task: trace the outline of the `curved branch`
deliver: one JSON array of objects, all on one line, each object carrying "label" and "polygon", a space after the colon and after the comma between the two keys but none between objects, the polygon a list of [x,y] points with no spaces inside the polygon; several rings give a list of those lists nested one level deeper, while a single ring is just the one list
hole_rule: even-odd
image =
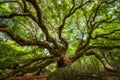
[{"label": "curved branch", "polygon": [[48,29],[47,28],[44,24],[42,18],[42,13],[40,8],[36,1],[37,0],[25,0],[28,2],[32,4],[32,5],[35,9],[37,14],[38,24],[39,26],[45,34],[46,35],[46,39],[49,41],[50,36],[49,35]]},{"label": "curved branch", "polygon": [[120,72],[120,71],[119,71],[115,69],[109,64],[105,58],[99,55],[93,51],[89,51],[91,52],[88,52],[84,55],[91,56],[89,55],[94,55],[99,61],[100,59],[100,61],[104,66],[104,67],[107,71],[114,72]]},{"label": "curved branch", "polygon": [[15,35],[12,33],[7,25],[0,23],[0,31],[7,33],[7,36],[8,34],[11,38],[13,40],[19,44],[19,45],[24,46],[29,45],[33,45],[38,46],[42,48],[48,48],[46,49],[51,50],[51,48],[48,43],[42,42],[44,41],[32,40],[28,40],[26,38],[26,40],[19,37],[21,36]]},{"label": "curved branch", "polygon": [[37,23],[40,28],[41,28],[44,33],[46,37],[46,40],[49,42],[53,43],[57,49],[58,47],[58,46],[55,39],[54,38],[50,36],[48,29],[44,23],[42,19],[42,14],[41,9],[38,4],[35,0],[25,0],[28,2],[31,4],[32,4],[32,5],[35,9],[37,17],[37,21],[39,21]]},{"label": "curved branch", "polygon": [[83,51],[76,51],[73,56],[69,57],[69,58],[71,61],[72,62],[76,61],[78,59],[84,55],[85,50],[81,50]]},{"label": "curved branch", "polygon": [[[19,14],[15,13],[16,14],[13,13],[9,15],[1,15],[0,18],[12,18],[18,16],[27,16],[31,18],[32,18],[32,20],[36,22],[45,34],[46,35],[46,39],[51,42],[52,42],[51,39],[48,38],[50,38],[49,33],[47,28],[44,24],[42,20],[42,15],[41,10],[39,6],[35,0],[25,0],[28,2],[32,4],[35,9],[37,13],[37,20],[36,17],[31,14],[31,13],[27,8],[26,2],[23,0],[23,4],[22,8],[24,12],[23,14]],[[1,4],[3,3],[14,2],[18,2],[16,1],[4,1],[6,2],[1,2]]]}]

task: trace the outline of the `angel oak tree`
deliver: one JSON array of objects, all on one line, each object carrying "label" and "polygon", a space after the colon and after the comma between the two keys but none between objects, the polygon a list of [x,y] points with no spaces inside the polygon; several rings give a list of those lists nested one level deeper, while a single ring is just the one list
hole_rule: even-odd
[{"label": "angel oak tree", "polygon": [[[56,62],[58,68],[61,67],[65,67],[80,58],[84,55],[89,56],[93,55],[103,64],[105,69],[112,72],[117,71],[116,69],[109,64],[105,58],[98,54],[96,50],[100,50],[98,49],[110,51],[112,49],[120,48],[120,45],[117,43],[120,41],[120,37],[113,36],[115,35],[119,35],[120,33],[120,1],[118,0],[0,0],[0,32],[7,34],[10,38],[21,46],[37,46],[40,48],[49,52],[49,56],[43,57],[39,56],[38,58],[34,58],[24,64],[21,65],[17,65],[17,69],[16,67],[9,75],[10,76],[17,74],[18,72],[22,72],[22,75],[26,73],[30,70],[35,71],[41,68],[43,68],[49,65],[54,62]],[[43,63],[33,68],[25,68],[34,62],[38,62],[36,61],[43,61]],[[69,54],[71,53],[71,55],[69,56],[65,56]],[[74,47],[74,50],[70,49]],[[109,43],[106,42],[109,41]]]}]

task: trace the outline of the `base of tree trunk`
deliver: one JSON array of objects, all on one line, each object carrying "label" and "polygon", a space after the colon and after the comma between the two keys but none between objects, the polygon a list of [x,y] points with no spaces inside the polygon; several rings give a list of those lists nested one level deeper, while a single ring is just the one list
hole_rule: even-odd
[{"label": "base of tree trunk", "polygon": [[120,80],[120,73],[116,73],[106,72],[82,72],[77,70],[73,70],[69,69],[71,70],[67,69],[58,69],[48,75],[47,80]]}]

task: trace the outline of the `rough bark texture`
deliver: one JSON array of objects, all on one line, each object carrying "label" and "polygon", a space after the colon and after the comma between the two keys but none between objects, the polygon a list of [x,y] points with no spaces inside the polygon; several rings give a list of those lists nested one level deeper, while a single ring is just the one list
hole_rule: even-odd
[{"label": "rough bark texture", "polygon": [[67,68],[69,69],[65,68],[59,68],[61,69],[57,69],[57,70],[53,72],[48,75],[47,80],[120,80],[120,73],[116,73],[102,72],[84,72],[80,71],[80,69],[75,70],[73,69],[74,70]]}]

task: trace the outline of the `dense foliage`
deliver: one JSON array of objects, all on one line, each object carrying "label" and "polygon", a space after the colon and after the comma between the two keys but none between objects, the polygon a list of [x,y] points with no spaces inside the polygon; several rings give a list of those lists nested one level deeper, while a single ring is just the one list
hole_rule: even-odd
[{"label": "dense foliage", "polygon": [[1,76],[3,71],[8,71],[4,77],[8,77],[14,75],[23,75],[27,73],[38,74],[42,71],[51,71],[57,68],[69,66],[74,67],[79,66],[81,70],[91,70],[96,71],[94,70],[102,71],[104,70],[112,72],[120,72],[120,49],[119,51],[120,45],[120,0],[0,0],[0,57],[0,68]]}]

